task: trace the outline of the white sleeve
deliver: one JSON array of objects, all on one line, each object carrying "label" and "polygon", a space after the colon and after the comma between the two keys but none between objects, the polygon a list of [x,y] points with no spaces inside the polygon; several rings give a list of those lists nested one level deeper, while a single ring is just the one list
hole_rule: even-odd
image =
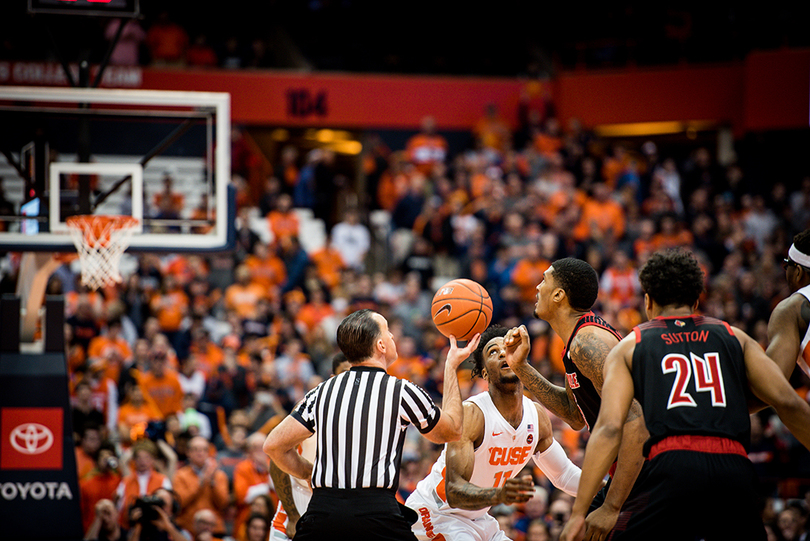
[{"label": "white sleeve", "polygon": [[534,454],[532,458],[537,465],[551,482],[556,487],[570,495],[576,496],[580,478],[581,472],[580,468],[573,463],[566,454],[559,442],[553,439],[553,443],[544,451]]}]

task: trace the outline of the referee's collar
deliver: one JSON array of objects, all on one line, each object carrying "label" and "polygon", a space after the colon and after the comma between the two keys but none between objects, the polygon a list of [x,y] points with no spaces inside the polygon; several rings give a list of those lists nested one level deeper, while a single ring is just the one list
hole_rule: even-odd
[{"label": "referee's collar", "polygon": [[388,372],[384,369],[380,367],[368,366],[362,365],[358,365],[356,366],[352,366],[349,371],[377,371],[386,373]]}]

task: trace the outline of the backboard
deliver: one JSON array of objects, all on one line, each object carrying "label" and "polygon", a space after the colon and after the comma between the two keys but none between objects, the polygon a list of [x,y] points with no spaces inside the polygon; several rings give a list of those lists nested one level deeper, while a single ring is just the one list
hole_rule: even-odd
[{"label": "backboard", "polygon": [[139,219],[139,226],[130,242],[130,252],[215,252],[230,249],[234,236],[234,204],[230,181],[230,95],[225,93],[58,88],[0,87],[0,195],[0,251],[75,251],[65,221],[68,216],[80,214],[124,215]]}]

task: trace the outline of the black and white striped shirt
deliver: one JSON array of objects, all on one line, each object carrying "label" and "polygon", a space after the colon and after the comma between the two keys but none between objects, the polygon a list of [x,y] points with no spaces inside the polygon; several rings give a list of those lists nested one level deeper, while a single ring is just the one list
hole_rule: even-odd
[{"label": "black and white striped shirt", "polygon": [[291,415],[317,435],[317,449],[311,481],[313,488],[334,488],[339,489],[376,488],[396,490],[399,482],[399,472],[406,429],[411,423],[422,433],[429,433],[439,420],[440,411],[426,392],[412,382],[393,377],[380,368],[360,366],[329,379],[308,392],[304,399],[294,410]]}]

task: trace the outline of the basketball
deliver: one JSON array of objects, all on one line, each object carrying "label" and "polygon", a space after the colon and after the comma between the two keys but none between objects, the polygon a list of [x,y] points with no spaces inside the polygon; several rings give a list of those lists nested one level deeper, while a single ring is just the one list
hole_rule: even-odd
[{"label": "basketball", "polygon": [[493,310],[492,301],[486,289],[476,282],[468,279],[455,279],[445,284],[437,290],[432,301],[431,312],[434,323],[439,331],[448,338],[452,334],[458,341],[467,341],[477,333],[483,332],[491,322]]}]

